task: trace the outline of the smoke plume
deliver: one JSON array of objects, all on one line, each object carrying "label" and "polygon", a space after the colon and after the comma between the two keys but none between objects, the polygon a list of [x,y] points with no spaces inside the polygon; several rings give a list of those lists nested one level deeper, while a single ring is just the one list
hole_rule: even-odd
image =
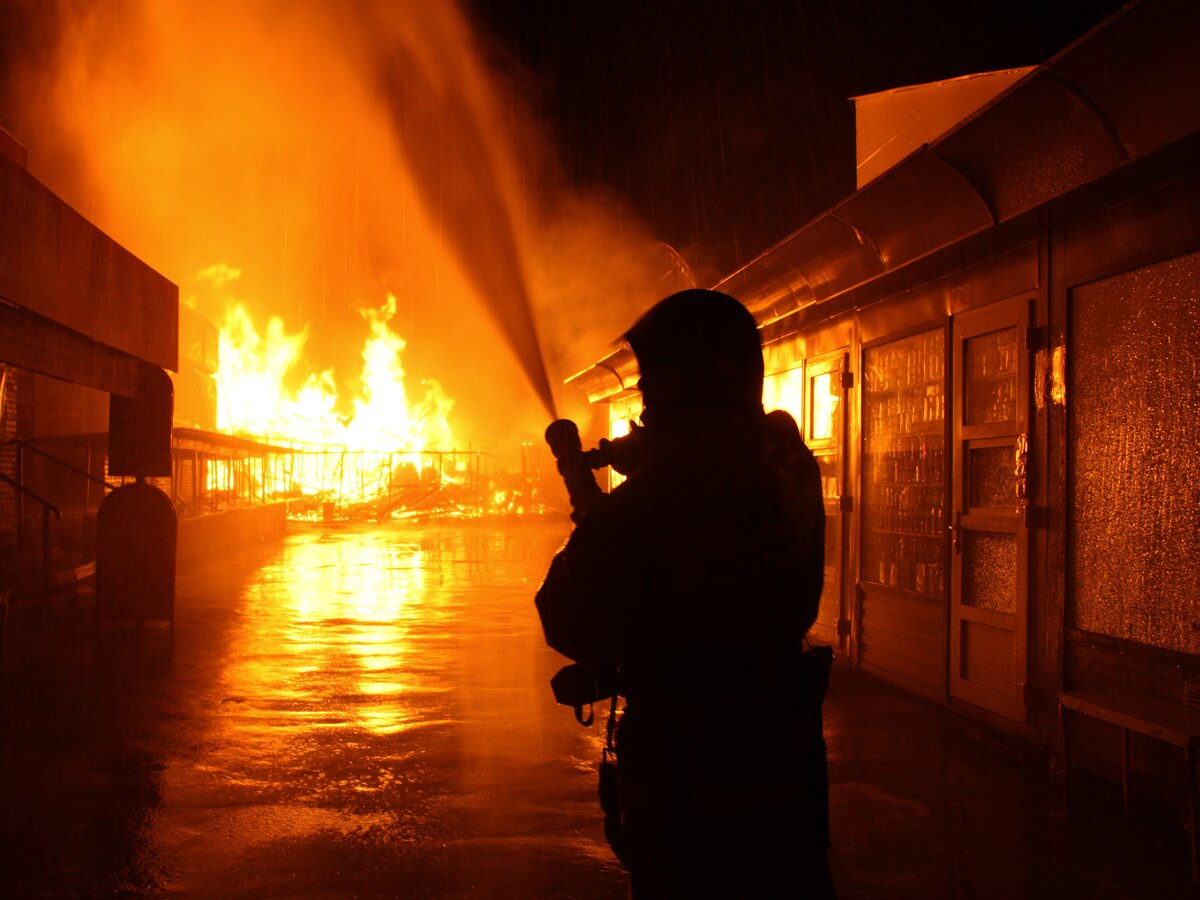
[{"label": "smoke plume", "polygon": [[[182,298],[219,324],[235,299],[258,321],[277,315],[291,332],[309,331],[304,351],[311,372],[330,370],[348,397],[354,392],[365,330],[360,310],[396,297],[395,329],[406,341],[405,368],[411,377],[436,379],[455,400],[455,439],[484,448],[538,435],[553,404],[578,412],[582,402],[561,381],[597,357],[663,290],[663,250],[617,199],[565,183],[551,146],[524,101],[520,85],[488,64],[492,48],[451,3],[287,2],[280,0],[66,0],[10,6],[8,15],[40,38],[6,63],[5,125],[28,145],[30,170],[144,260],[180,284]],[[213,266],[237,269],[236,297],[214,286]]]}]

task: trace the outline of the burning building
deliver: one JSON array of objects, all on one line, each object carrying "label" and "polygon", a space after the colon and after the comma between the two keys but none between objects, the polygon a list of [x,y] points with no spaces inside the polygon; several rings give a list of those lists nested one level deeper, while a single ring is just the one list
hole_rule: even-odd
[{"label": "burning building", "polygon": [[[1200,719],[1185,706],[1200,681],[1200,585],[1198,515],[1200,240],[1200,18],[1194,3],[1148,0],[1129,6],[1043,65],[858,98],[860,187],[851,195],[715,286],[745,302],[759,320],[767,371],[764,404],[793,412],[821,465],[827,501],[826,588],[814,637],[836,644],[853,664],[911,691],[1101,772],[1147,772],[1187,789],[1193,840],[1197,832],[1195,755]],[[639,409],[635,359],[619,348],[571,381],[608,409],[614,436]],[[1187,749],[1188,774],[1179,770],[1171,744]]]}]

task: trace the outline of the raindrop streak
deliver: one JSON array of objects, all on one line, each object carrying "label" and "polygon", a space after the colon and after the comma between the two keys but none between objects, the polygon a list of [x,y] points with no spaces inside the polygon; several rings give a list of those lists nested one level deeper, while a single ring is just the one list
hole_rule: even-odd
[{"label": "raindrop streak", "polygon": [[517,359],[550,418],[557,418],[553,396],[530,305],[528,286],[521,266],[519,244],[506,203],[500,166],[474,112],[467,86],[453,78],[436,79],[422,68],[417,54],[379,45],[379,41],[367,41],[376,50],[375,73],[397,135],[397,144],[404,155],[423,205],[445,237]]}]

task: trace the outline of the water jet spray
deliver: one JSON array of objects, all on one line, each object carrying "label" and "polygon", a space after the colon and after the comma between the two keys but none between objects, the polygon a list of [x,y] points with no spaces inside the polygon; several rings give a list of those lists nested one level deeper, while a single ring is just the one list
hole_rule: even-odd
[{"label": "water jet spray", "polygon": [[535,327],[517,227],[513,220],[513,160],[492,132],[498,125],[483,99],[490,96],[478,73],[456,68],[457,78],[447,78],[445,72],[427,71],[427,55],[377,40],[383,28],[363,36],[375,54],[373,70],[401,152],[423,205],[452,250],[551,420],[557,418],[553,393]]}]

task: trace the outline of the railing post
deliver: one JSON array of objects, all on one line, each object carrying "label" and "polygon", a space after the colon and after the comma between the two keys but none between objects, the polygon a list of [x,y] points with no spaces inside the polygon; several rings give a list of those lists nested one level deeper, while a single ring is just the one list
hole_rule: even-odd
[{"label": "railing post", "polygon": [[17,487],[14,492],[17,527],[16,541],[17,561],[18,570],[23,567],[25,548],[24,495],[22,489],[24,485],[24,454],[22,445],[18,443],[16,447],[15,472]]},{"label": "railing post", "polygon": [[48,598],[50,583],[50,530],[49,507],[43,504],[42,511],[42,585],[44,598]]}]

